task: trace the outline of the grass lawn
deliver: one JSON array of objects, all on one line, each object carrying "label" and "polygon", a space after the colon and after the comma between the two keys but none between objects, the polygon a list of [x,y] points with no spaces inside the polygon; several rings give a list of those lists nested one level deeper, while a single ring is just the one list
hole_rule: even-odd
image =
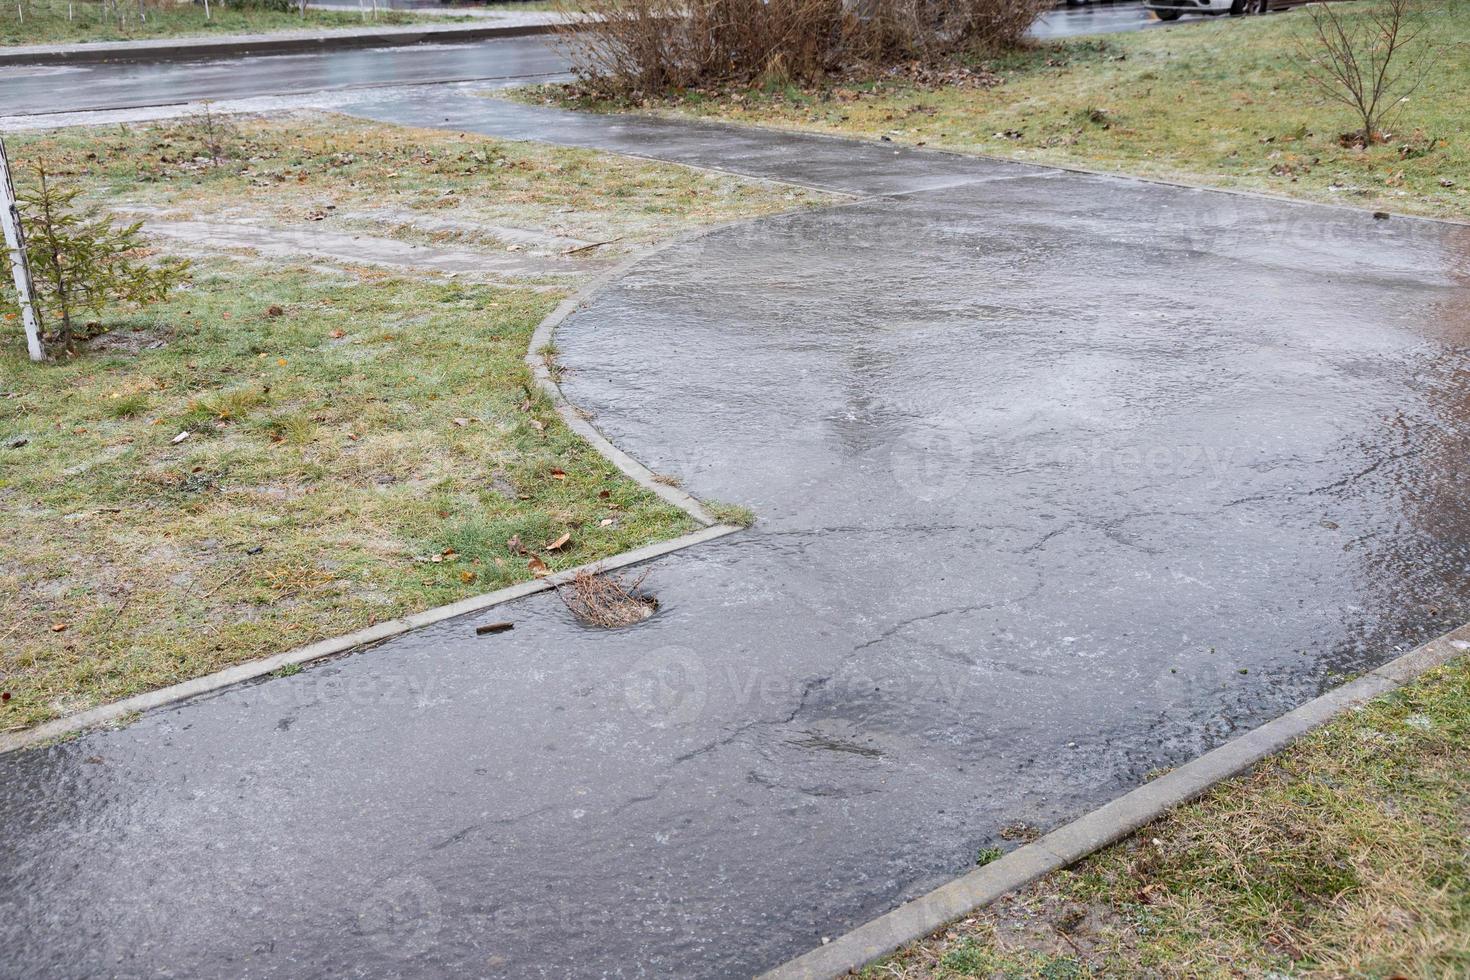
[{"label": "grass lawn", "polygon": [[419,17],[404,11],[381,10],[365,19],[360,12],[308,9],[304,16],[297,12],[254,9],[212,2],[208,19],[202,3],[149,0],[143,4],[121,0],[116,5],[88,0],[20,0],[0,5],[0,46],[95,41],[106,41],[312,29],[454,22],[467,18]]},{"label": "grass lawn", "polygon": [[[534,389],[523,361],[533,328],[578,281],[575,276],[519,282],[209,254],[197,259],[190,282],[161,305],[114,311],[78,357],[37,365],[28,362],[12,306],[0,325],[0,692],[0,730],[19,729],[59,715],[529,578],[529,556],[506,545],[514,537],[556,570],[690,530],[687,516],[637,486],[569,432]],[[357,206],[392,204],[399,212],[512,222],[519,228],[640,243],[719,220],[789,209],[822,199],[805,191],[589,152],[314,117],[245,123],[228,141],[229,159],[217,167],[198,152],[195,123],[58,132],[10,139],[21,178],[41,159],[61,180],[113,205],[150,205],[207,217],[238,209],[285,227],[346,225]],[[492,254],[506,248],[491,235],[457,243]]]},{"label": "grass lawn", "polygon": [[[10,138],[14,166],[22,179],[37,160],[69,182],[81,182],[92,202],[162,211],[175,218],[265,218],[283,226],[349,232],[373,231],[411,239],[426,243],[465,242],[499,246],[496,229],[525,228],[608,244],[595,254],[618,254],[704,224],[790,209],[825,200],[821,194],[607,154],[408,127],[380,126],[346,117],[307,114],[233,123],[228,118],[193,115],[159,126],[74,129]],[[426,232],[403,226],[411,216],[430,222],[439,219],[471,227]]]},{"label": "grass lawn", "polygon": [[1070,869],[1053,874],[865,971],[869,978],[1302,977],[1450,978],[1470,976],[1470,699],[1470,662],[1460,660],[1335,721],[1252,770]]},{"label": "grass lawn", "polygon": [[[1436,62],[1428,78],[1406,103],[1389,144],[1362,151],[1341,146],[1338,137],[1356,127],[1350,114],[1306,83],[1291,61],[1296,39],[1305,36],[1308,16],[1299,10],[1260,18],[1224,18],[1162,30],[1052,43],[984,64],[1004,81],[995,87],[918,85],[901,79],[846,81],[808,88],[789,86],[734,92],[690,92],[642,105],[644,109],[921,144],[1043,163],[1172,179],[1422,215],[1470,219],[1470,2],[1429,0],[1426,5]],[[552,88],[529,97],[567,98],[567,90]]]}]

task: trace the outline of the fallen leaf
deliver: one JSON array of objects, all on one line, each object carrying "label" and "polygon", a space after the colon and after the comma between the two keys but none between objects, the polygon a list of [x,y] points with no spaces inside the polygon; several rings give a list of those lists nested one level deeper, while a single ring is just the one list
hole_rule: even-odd
[{"label": "fallen leaf", "polygon": [[11,692],[5,691],[0,693],[0,702],[8,702],[11,698]]},{"label": "fallen leaf", "polygon": [[473,582],[477,577],[477,573],[471,570],[465,570],[460,573],[460,578],[462,582],[467,584]]},{"label": "fallen leaf", "polygon": [[533,554],[529,559],[528,566],[534,577],[539,578],[548,576],[550,572],[549,568],[542,559]]},{"label": "fallen leaf", "polygon": [[461,417],[456,417],[451,420],[453,424],[459,427],[464,427],[470,425],[470,419]]},{"label": "fallen leaf", "polygon": [[278,305],[271,305],[266,312],[267,316],[273,318],[282,316],[284,312],[283,308]]},{"label": "fallen leaf", "polygon": [[562,480],[566,480],[566,473],[562,470],[558,468],[553,468],[550,474],[553,479]]},{"label": "fallen leaf", "polygon": [[563,534],[552,542],[546,545],[546,550],[553,551],[559,550],[571,540],[571,534],[568,532]]},{"label": "fallen leaf", "polygon": [[60,633],[66,631],[69,626],[65,623],[55,623],[50,628],[52,632]]},{"label": "fallen leaf", "polygon": [[538,420],[532,419],[529,424],[537,431],[540,432],[545,432],[545,424]]},{"label": "fallen leaf", "polygon": [[602,489],[598,494],[599,499],[607,499],[611,497],[611,492],[607,489]]},{"label": "fallen leaf", "polygon": [[333,339],[340,339],[346,335],[346,331],[340,328],[336,328],[329,332],[329,337]]}]

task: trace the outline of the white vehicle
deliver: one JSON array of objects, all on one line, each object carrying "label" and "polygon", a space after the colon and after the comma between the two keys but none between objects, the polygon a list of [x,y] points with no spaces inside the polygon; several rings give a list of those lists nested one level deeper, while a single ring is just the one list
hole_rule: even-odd
[{"label": "white vehicle", "polygon": [[1251,15],[1268,13],[1271,4],[1270,0],[1144,0],[1143,6],[1152,11],[1162,20],[1168,21],[1177,20],[1182,14],[1189,13],[1205,15]]}]

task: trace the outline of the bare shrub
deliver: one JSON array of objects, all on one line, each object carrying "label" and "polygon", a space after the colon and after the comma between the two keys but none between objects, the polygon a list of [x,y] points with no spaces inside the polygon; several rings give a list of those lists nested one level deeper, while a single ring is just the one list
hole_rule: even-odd
[{"label": "bare shrub", "polygon": [[238,155],[237,145],[240,139],[240,130],[231,117],[213,111],[210,101],[204,100],[199,111],[182,117],[176,124],[178,130],[187,138],[197,143],[200,152],[197,158],[218,169],[227,159]]},{"label": "bare shrub", "polygon": [[652,616],[658,607],[657,598],[641,590],[643,575],[629,584],[613,573],[583,570],[569,582],[557,587],[557,593],[577,618],[589,624],[608,629],[636,624]]},{"label": "bare shrub", "polygon": [[1353,10],[1339,10],[1335,4],[1314,3],[1307,7],[1311,28],[1297,40],[1297,64],[1303,75],[1330,98],[1349,107],[1362,125],[1357,133],[1349,135],[1365,146],[1381,140],[1387,123],[1426,76],[1432,63],[1430,45],[1421,41],[1425,28],[1415,0],[1382,0],[1364,9],[1352,3]]},{"label": "bare shrub", "polygon": [[1051,0],[587,0],[574,9],[561,35],[579,79],[589,90],[624,96],[722,84],[809,82],[859,64],[888,65],[904,62],[936,63],[962,53],[984,53],[1016,45]]}]

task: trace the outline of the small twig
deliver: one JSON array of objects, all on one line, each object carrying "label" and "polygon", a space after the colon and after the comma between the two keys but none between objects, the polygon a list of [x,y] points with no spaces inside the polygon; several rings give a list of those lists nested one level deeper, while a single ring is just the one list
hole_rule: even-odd
[{"label": "small twig", "polygon": [[207,598],[211,596],[224,586],[240,576],[245,570],[244,566],[232,572],[207,591],[202,594],[201,598]]},{"label": "small twig", "polygon": [[579,253],[600,247],[606,245],[612,244],[622,240],[622,236],[618,236],[613,239],[576,246],[565,250],[560,254],[567,256]]},{"label": "small twig", "polygon": [[1053,923],[1052,931],[1074,949],[1080,958],[1086,961],[1086,955],[1073,939]]},{"label": "small twig", "polygon": [[27,622],[25,619],[17,618],[12,625],[4,634],[0,634],[0,640],[6,639],[18,630],[20,626]]},{"label": "small twig", "polygon": [[510,622],[498,622],[494,623],[481,625],[476,627],[475,631],[476,635],[484,635],[500,633],[514,629],[514,624]]},{"label": "small twig", "polygon": [[105,637],[109,634],[132,602],[135,591],[130,591],[126,596],[122,604],[110,614],[107,624],[99,634],[98,639]]}]

